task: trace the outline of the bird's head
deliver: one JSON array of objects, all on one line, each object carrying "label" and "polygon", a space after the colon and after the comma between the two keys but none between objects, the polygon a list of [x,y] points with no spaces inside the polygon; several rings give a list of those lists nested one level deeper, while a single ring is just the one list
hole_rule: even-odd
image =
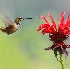
[{"label": "bird's head", "polygon": [[17,17],[14,22],[18,25],[19,24],[20,26],[21,21],[25,20],[23,19],[25,18]]}]

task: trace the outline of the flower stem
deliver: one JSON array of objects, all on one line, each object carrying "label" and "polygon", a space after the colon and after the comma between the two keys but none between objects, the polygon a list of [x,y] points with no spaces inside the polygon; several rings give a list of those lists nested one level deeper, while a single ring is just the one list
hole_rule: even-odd
[{"label": "flower stem", "polygon": [[64,66],[62,58],[62,54],[60,54],[60,58],[59,60],[56,56],[57,61],[59,61],[62,67],[63,70],[64,68]]}]

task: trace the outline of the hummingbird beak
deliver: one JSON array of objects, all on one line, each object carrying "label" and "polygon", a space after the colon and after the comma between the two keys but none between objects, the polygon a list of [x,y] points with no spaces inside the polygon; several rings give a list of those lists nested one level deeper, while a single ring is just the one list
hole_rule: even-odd
[{"label": "hummingbird beak", "polygon": [[22,18],[25,19],[33,19],[31,18]]},{"label": "hummingbird beak", "polygon": [[19,25],[21,24],[21,20],[22,22],[24,19],[33,19],[31,18],[21,18],[21,16],[19,19],[20,21],[16,24]]}]

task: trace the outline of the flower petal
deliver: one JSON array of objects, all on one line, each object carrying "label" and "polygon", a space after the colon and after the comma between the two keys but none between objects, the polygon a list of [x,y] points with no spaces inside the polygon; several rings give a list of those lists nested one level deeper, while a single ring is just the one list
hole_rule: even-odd
[{"label": "flower petal", "polygon": [[53,48],[49,47],[47,48],[43,49],[45,50],[51,50]]},{"label": "flower petal", "polygon": [[51,18],[52,22],[52,24],[49,23],[45,16],[42,16],[38,15],[40,19],[41,18],[47,22],[45,24],[41,24],[38,29],[37,31],[43,30],[42,31],[43,36],[45,33],[51,33],[52,34],[56,32],[56,25],[53,18],[50,14],[46,15],[49,16]]},{"label": "flower petal", "polygon": [[47,24],[48,22],[48,21],[45,16],[38,15],[40,17],[38,18],[42,18]]},{"label": "flower petal", "polygon": [[52,22],[52,24],[56,30],[56,25],[54,20],[51,14],[47,14],[47,16],[49,16],[51,18]]}]

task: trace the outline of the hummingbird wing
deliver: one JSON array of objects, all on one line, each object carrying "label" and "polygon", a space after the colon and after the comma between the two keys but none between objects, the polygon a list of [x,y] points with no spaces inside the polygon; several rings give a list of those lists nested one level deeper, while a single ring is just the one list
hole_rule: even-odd
[{"label": "hummingbird wing", "polygon": [[6,18],[2,19],[2,20],[6,27],[8,27],[13,24],[13,23],[9,17],[5,15],[4,17]]},{"label": "hummingbird wing", "polygon": [[6,20],[10,23],[13,23],[10,18],[6,15],[5,16]]}]

